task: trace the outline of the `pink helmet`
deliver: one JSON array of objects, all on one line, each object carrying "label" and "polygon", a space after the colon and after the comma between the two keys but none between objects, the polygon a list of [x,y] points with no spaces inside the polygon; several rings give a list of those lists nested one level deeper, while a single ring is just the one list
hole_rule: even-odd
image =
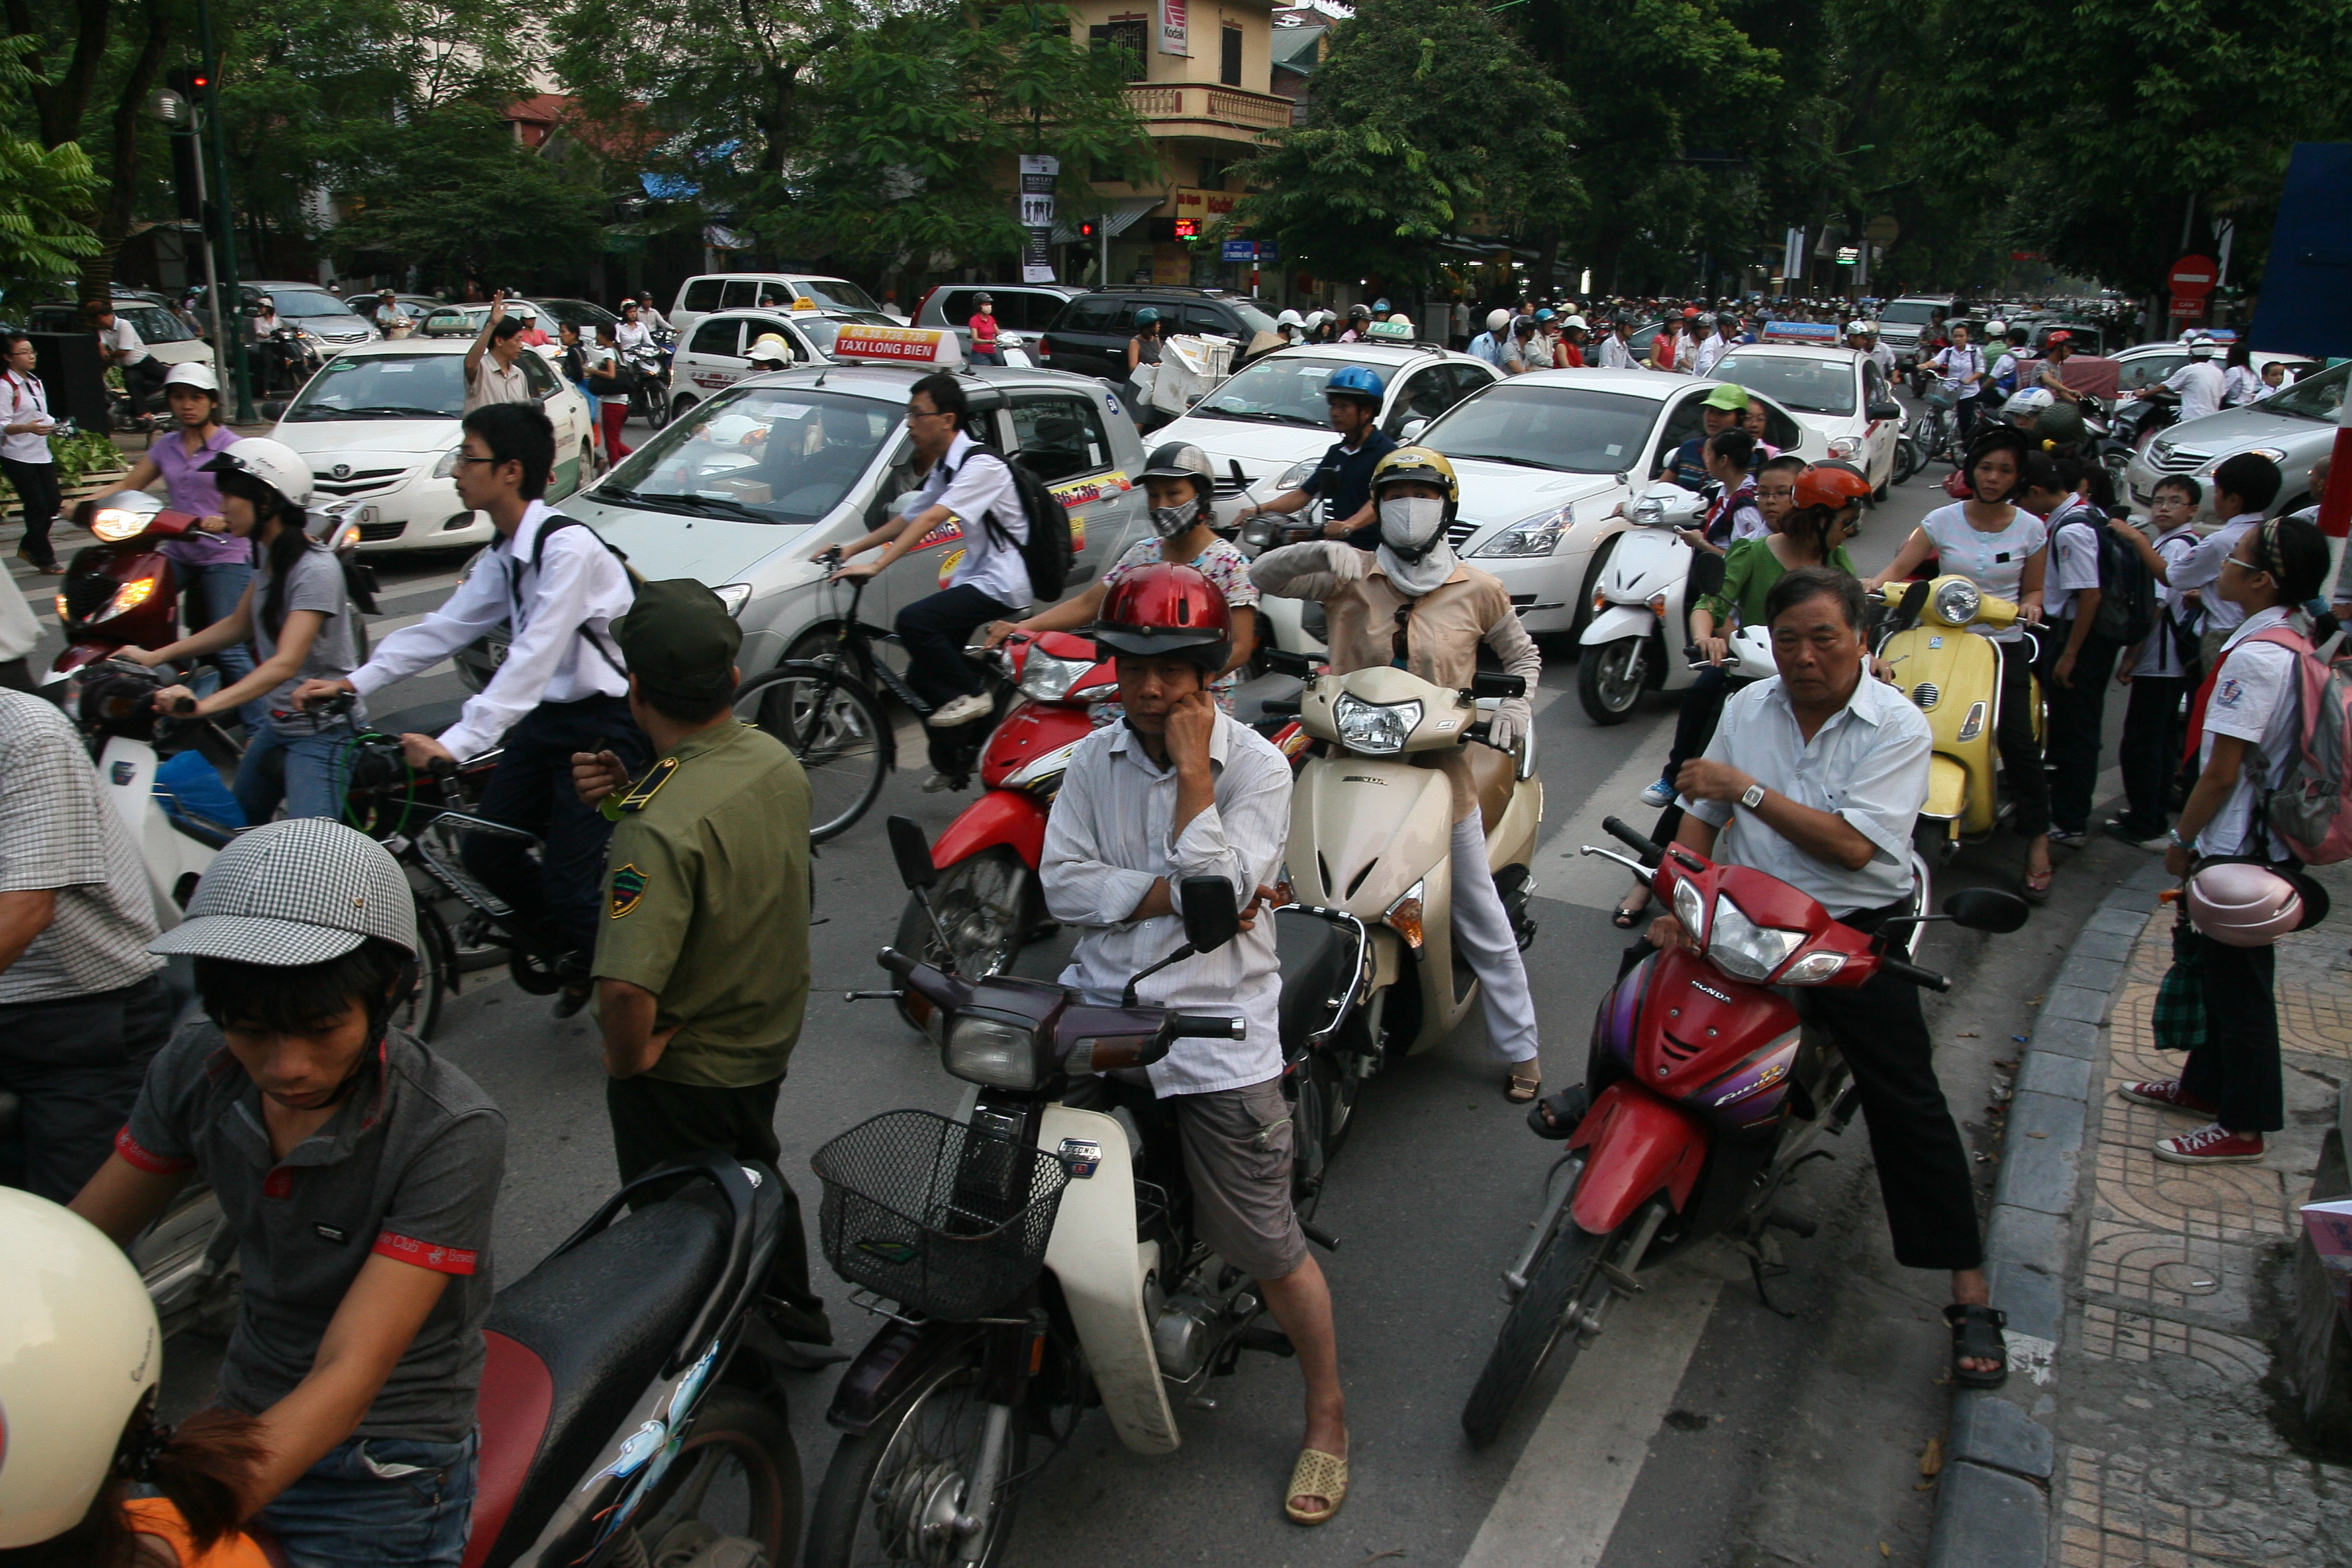
[{"label": "pink helmet", "polygon": [[2227,861],[2202,867],[2189,879],[2185,894],[2189,919],[2198,931],[2220,943],[2241,947],[2263,947],[2301,928],[2305,910],[2301,890],[2295,882],[2265,866],[2243,861]]}]

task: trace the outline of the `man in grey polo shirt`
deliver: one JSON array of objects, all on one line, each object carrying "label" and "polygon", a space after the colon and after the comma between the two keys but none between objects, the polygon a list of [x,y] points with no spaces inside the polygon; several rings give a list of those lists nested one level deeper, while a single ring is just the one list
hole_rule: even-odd
[{"label": "man in grey polo shirt", "polygon": [[153,943],[156,951],[192,954],[205,1019],[187,1025],[158,1056],[112,1154],[69,1206],[121,1244],[139,1235],[192,1173],[210,1183],[239,1242],[244,1295],[219,1375],[222,1404],[261,1419],[265,1450],[243,1503],[276,1534],[296,1568],[457,1568],[465,1548],[476,1477],[475,1407],[492,1284],[487,1250],[504,1162],[504,1116],[472,1081],[388,1021],[413,983],[416,940],[413,900],[399,867],[382,847],[340,824],[310,817],[276,822],[234,839],[205,875],[183,924]]}]

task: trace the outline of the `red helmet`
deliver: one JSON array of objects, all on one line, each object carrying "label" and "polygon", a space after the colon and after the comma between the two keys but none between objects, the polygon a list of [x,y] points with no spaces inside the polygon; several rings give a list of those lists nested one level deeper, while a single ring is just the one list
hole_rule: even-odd
[{"label": "red helmet", "polygon": [[1866,479],[1850,468],[1833,465],[1814,465],[1802,469],[1794,479],[1794,503],[1798,508],[1822,507],[1834,511],[1867,500],[1873,490]]},{"label": "red helmet", "polygon": [[2071,345],[2073,339],[2073,332],[2063,329],[2051,331],[2044,336],[2044,348],[2063,345]]},{"label": "red helmet", "polygon": [[1233,619],[1224,595],[1202,572],[1190,565],[1155,562],[1124,576],[1107,593],[1090,636],[1112,656],[1188,658],[1212,673],[1222,670],[1230,657]]}]

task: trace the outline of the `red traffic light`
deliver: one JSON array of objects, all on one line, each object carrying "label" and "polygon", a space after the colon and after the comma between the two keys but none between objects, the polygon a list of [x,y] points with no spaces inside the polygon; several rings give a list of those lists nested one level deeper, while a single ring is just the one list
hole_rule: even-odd
[{"label": "red traffic light", "polygon": [[1079,232],[1081,238],[1093,238],[1096,232],[1096,225],[1090,221],[1084,221],[1079,226]]}]

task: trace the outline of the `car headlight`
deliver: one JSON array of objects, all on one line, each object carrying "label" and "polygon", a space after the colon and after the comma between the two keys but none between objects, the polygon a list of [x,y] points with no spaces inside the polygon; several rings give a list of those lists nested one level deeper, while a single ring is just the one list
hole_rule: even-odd
[{"label": "car headlight", "polygon": [[436,479],[446,479],[454,478],[463,453],[462,444],[451,448],[436,462],[431,471],[430,478]]},{"label": "car headlight", "polygon": [[987,1086],[1020,1090],[1034,1089],[1037,1079],[1034,1031],[1019,1024],[984,1015],[966,1014],[957,1016],[950,1028],[943,1050],[943,1066],[952,1076]]},{"label": "car headlight", "polygon": [[1706,918],[1703,896],[1696,884],[1686,879],[1678,879],[1675,884],[1672,898],[1674,912],[1694,942],[1704,948],[1706,939]]},{"label": "car headlight", "polygon": [[1850,458],[1859,454],[1862,449],[1862,441],[1856,437],[1841,437],[1831,439],[1828,444],[1829,456],[1835,458]]},{"label": "car headlight", "polygon": [[1416,951],[1423,945],[1423,900],[1425,882],[1418,881],[1383,913],[1382,921],[1400,934]]},{"label": "car headlight", "polygon": [[1766,981],[1804,942],[1804,933],[1757,925],[1727,897],[1718,896],[1714,912],[1713,929],[1706,947],[1708,957],[1724,972],[1735,977],[1760,983]]},{"label": "car headlight", "polygon": [[1976,585],[1963,579],[1945,582],[1935,593],[1932,607],[1937,616],[1947,624],[1957,626],[1969,625],[1976,619],[1982,604],[1982,595]]},{"label": "car headlight", "polygon": [[2248,449],[2247,455],[2262,458],[2277,465],[2285,465],[2288,460],[2288,453],[2279,448],[2263,447]]},{"label": "car headlight", "polygon": [[739,617],[751,596],[752,585],[746,584],[730,584],[717,587],[713,591],[731,617]]},{"label": "car headlight", "polygon": [[1832,978],[1843,969],[1845,960],[1843,955],[1828,952],[1817,952],[1800,959],[1780,975],[1777,984],[1821,984]]},{"label": "car headlight", "polygon": [[1076,682],[1093,668],[1097,661],[1082,658],[1068,658],[1049,655],[1033,645],[1027,652],[1019,686],[1020,692],[1033,700],[1043,702],[1059,702],[1066,697]]},{"label": "car headlight", "polygon": [[1423,705],[1418,700],[1386,705],[1369,703],[1351,694],[1342,694],[1333,707],[1334,722],[1341,742],[1352,750],[1368,754],[1385,754],[1399,752],[1423,718]]},{"label": "car headlight", "polygon": [[1551,554],[1573,521],[1570,508],[1565,507],[1519,521],[1496,535],[1471,553],[1475,557],[1535,557]]},{"label": "car headlight", "polygon": [[1299,488],[1319,465],[1320,458],[1309,458],[1297,462],[1283,471],[1276,481],[1276,492],[1286,492]]}]

